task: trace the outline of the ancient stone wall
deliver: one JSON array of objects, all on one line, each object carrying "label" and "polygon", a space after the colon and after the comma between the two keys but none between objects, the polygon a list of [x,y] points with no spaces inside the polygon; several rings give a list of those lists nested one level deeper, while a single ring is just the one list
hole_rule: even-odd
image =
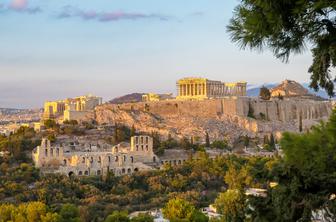
[{"label": "ancient stone wall", "polygon": [[[149,132],[156,131],[162,135],[187,136],[198,136],[203,138],[206,132],[211,132],[210,138],[219,139],[230,137],[233,141],[243,135],[259,136],[268,135],[271,133],[277,134],[286,131],[298,131],[301,120],[303,130],[308,129],[313,125],[317,124],[320,120],[326,120],[332,112],[332,103],[328,101],[320,101],[308,99],[292,98],[281,100],[275,99],[270,101],[266,101],[255,98],[243,97],[226,97],[228,98],[193,101],[181,101],[175,100],[152,102],[147,102],[120,104],[106,104],[96,108],[96,119],[98,123],[106,123],[110,124],[121,123],[131,127],[134,125],[140,132]],[[248,118],[249,109],[253,110],[254,118]]]}]

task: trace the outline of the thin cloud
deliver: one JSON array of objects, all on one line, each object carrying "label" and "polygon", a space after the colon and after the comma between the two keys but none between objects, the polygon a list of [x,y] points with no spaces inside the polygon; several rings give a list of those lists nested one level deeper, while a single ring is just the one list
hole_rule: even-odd
[{"label": "thin cloud", "polygon": [[[38,13],[42,11],[40,7],[30,7],[29,4],[28,0],[13,0],[8,3],[7,8],[8,11],[12,11],[25,13],[34,14]],[[3,5],[2,7],[4,7]]]},{"label": "thin cloud", "polygon": [[171,17],[165,15],[157,14],[149,14],[133,12],[116,11],[108,12],[98,12],[94,10],[90,10],[86,11],[72,6],[64,6],[62,10],[58,15],[57,17],[62,19],[67,18],[79,17],[80,18],[84,20],[95,20],[101,22],[109,22],[123,20],[130,20],[149,19],[153,19],[165,21],[170,19]]},{"label": "thin cloud", "polygon": [[196,11],[198,12],[194,12],[189,15],[193,16],[204,16],[205,13],[201,11]]}]

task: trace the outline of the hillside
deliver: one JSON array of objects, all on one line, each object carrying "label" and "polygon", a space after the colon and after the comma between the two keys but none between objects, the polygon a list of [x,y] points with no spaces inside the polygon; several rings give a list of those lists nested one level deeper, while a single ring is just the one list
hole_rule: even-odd
[{"label": "hillside", "polygon": [[109,101],[108,103],[115,104],[130,103],[134,102],[138,102],[142,101],[142,95],[145,93],[131,93],[133,94],[129,94],[115,98]]},{"label": "hillside", "polygon": [[[265,83],[261,85],[250,85],[250,86],[247,91],[247,96],[253,97],[257,97],[259,96],[260,88],[263,86],[267,87],[269,89],[273,88],[280,84],[281,83]],[[302,83],[302,86],[306,88],[310,94],[312,94],[320,97],[325,99],[329,99],[329,97],[326,92],[325,90],[320,90],[317,92],[310,88],[309,87],[309,83]],[[336,99],[336,97],[333,98]]]}]

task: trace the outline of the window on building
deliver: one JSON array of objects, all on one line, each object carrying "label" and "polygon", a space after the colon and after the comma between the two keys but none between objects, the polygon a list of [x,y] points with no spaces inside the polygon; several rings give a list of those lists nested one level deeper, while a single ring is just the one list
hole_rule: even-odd
[{"label": "window on building", "polygon": [[126,171],[123,167],[122,172],[123,175],[124,173],[125,175]]},{"label": "window on building", "polygon": [[93,157],[92,156],[90,162],[93,163],[94,161]]},{"label": "window on building", "polygon": [[99,170],[97,170],[97,175],[101,175],[101,171]]},{"label": "window on building", "polygon": [[143,142],[143,137],[140,137],[141,145]]},{"label": "window on building", "polygon": [[135,143],[138,144],[139,142],[139,138],[137,137],[135,137]]},{"label": "window on building", "polygon": [[53,157],[53,148],[51,148],[50,151],[50,156]]},{"label": "window on building", "polygon": [[89,172],[87,171],[84,172],[85,175],[89,175]]},{"label": "window on building", "polygon": [[118,162],[119,158],[118,156],[115,156],[115,162]]},{"label": "window on building", "polygon": [[130,168],[127,170],[128,174],[132,173],[131,172],[131,169]]},{"label": "window on building", "polygon": [[144,151],[144,147],[145,146],[141,145],[141,150]]},{"label": "window on building", "polygon": [[98,163],[101,163],[101,157],[99,155],[98,159]]},{"label": "window on building", "polygon": [[48,149],[45,149],[45,155],[47,158],[48,154]]},{"label": "window on building", "polygon": [[146,145],[146,151],[149,151],[148,145]]},{"label": "window on building", "polygon": [[109,155],[108,157],[108,161],[110,164],[111,160],[111,157]]},{"label": "window on building", "polygon": [[131,163],[135,162],[134,161],[134,157],[132,156],[129,158],[131,159]]},{"label": "window on building", "polygon": [[79,171],[78,175],[80,176],[83,175],[82,171]]},{"label": "window on building", "polygon": [[82,162],[84,165],[85,161],[85,157],[82,157]]},{"label": "window on building", "polygon": [[68,165],[67,164],[67,160],[65,158],[63,161],[64,166]]},{"label": "window on building", "polygon": [[125,155],[123,156],[124,162],[126,162],[126,156]]},{"label": "window on building", "polygon": [[56,156],[59,157],[59,148],[57,148],[56,151]]},{"label": "window on building", "polygon": [[146,140],[146,144],[148,144],[148,141],[149,139],[147,135],[145,142]]},{"label": "window on building", "polygon": [[139,149],[139,146],[137,144],[136,146],[136,151],[140,150]]}]

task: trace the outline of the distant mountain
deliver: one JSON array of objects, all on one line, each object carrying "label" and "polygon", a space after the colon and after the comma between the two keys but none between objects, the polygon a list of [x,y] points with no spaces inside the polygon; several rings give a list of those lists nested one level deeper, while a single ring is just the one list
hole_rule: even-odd
[{"label": "distant mountain", "polygon": [[[263,86],[267,87],[269,89],[273,88],[280,84],[281,83],[264,83],[266,84],[258,85],[252,85],[248,86],[247,92],[247,96],[255,97],[259,96],[260,88]],[[309,88],[309,83],[301,83],[303,87],[305,87],[309,92],[311,94],[327,99],[329,99],[329,97],[325,90],[320,90],[317,92],[316,93],[313,89]],[[336,98],[335,96],[334,98]]]},{"label": "distant mountain", "polygon": [[142,95],[145,93],[131,93],[133,94],[129,94],[119,97],[115,98],[109,101],[109,103],[116,104],[128,103],[133,102],[138,102],[142,101]]},{"label": "distant mountain", "polygon": [[17,114],[22,112],[26,112],[29,110],[25,109],[21,109],[9,108],[0,108],[0,114],[4,115],[8,115]]}]

